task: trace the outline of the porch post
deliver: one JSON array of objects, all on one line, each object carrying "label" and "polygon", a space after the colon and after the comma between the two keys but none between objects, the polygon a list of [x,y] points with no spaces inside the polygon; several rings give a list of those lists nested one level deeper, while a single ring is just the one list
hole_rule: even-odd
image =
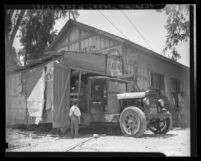
[{"label": "porch post", "polygon": [[80,93],[81,89],[81,76],[82,72],[80,70],[79,73],[79,80],[78,89],[78,93]]}]

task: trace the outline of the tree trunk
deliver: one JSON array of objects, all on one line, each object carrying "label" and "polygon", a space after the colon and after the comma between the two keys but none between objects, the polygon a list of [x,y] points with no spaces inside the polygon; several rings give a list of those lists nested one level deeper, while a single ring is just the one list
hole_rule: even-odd
[{"label": "tree trunk", "polygon": [[[12,47],[14,40],[15,37],[21,23],[23,17],[26,10],[22,10],[19,15],[16,23],[11,34],[10,38],[9,40],[8,34],[10,33],[6,32],[5,39],[5,52],[6,56],[5,54],[6,62],[6,69],[9,70],[9,68],[15,67],[13,66],[15,65],[13,61],[14,60],[12,60],[15,55],[12,54],[14,54],[12,48]],[[10,12],[13,13],[15,12]]]},{"label": "tree trunk", "polygon": [[75,16],[72,10],[72,15],[74,20],[76,20]]},{"label": "tree trunk", "polygon": [[23,17],[26,10],[21,10],[21,11],[19,15],[17,20],[16,25],[15,25],[10,37],[9,42],[9,47],[11,44],[11,48],[12,47],[15,36],[18,30],[21,23]]}]

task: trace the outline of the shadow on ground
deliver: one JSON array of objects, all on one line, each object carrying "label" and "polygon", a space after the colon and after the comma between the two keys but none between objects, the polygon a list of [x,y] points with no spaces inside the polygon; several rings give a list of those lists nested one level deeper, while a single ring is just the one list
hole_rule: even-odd
[{"label": "shadow on ground", "polygon": [[[106,134],[108,136],[124,136],[124,135],[121,130],[119,126],[116,126],[112,128],[86,128],[80,129],[80,133],[81,135],[88,134],[97,134],[101,135],[102,134]],[[164,139],[167,138],[173,137],[179,135],[177,134],[168,134],[170,133],[164,134],[155,134],[150,131],[147,132],[149,133],[145,133],[141,138],[159,138],[159,137]]]},{"label": "shadow on ground", "polygon": [[[44,124],[40,125],[36,125],[17,127],[13,127],[19,129],[22,131],[32,132],[34,134],[34,138],[44,137],[45,136],[58,137],[62,139],[71,139],[70,130],[71,129],[66,129],[68,130],[64,133],[57,129],[53,129],[51,124]],[[93,136],[94,134],[112,136],[124,136],[121,130],[119,125],[109,126],[95,126],[97,125],[93,126],[81,127],[79,130],[79,137],[83,138]],[[146,133],[141,137],[144,138],[155,138],[160,137],[165,139],[166,138],[173,137],[177,135],[178,134],[153,134],[151,131],[150,133]],[[183,130],[183,128],[175,128],[177,129],[172,129],[175,130]]]},{"label": "shadow on ground", "polygon": [[95,126],[89,127],[80,128],[79,133],[82,134],[100,134],[98,135],[104,134],[110,136],[121,136],[123,135],[119,126],[117,125],[113,126],[99,127],[93,127]]},{"label": "shadow on ground", "polygon": [[149,133],[151,134],[145,134],[141,137],[146,138],[159,138],[159,137],[164,139],[167,138],[173,137],[179,135],[177,134],[155,134]]}]

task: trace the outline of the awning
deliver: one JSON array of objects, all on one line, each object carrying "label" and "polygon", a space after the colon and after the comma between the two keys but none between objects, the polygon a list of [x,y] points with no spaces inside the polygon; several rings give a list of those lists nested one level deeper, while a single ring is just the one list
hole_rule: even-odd
[{"label": "awning", "polygon": [[91,53],[77,52],[71,52],[67,51],[65,52],[64,53],[64,60],[65,61],[61,62],[68,66],[72,68],[73,68],[90,72],[99,74],[104,75],[106,74],[106,55],[100,54]]},{"label": "awning", "polygon": [[48,55],[43,55],[45,56],[38,58],[40,59],[32,60],[33,61],[29,63],[29,64],[25,66],[19,67],[18,68],[13,70],[8,73],[8,74],[12,74],[20,72],[26,72],[27,70],[31,70],[31,69],[46,65],[48,63],[54,60],[60,59],[63,55],[62,53],[54,53],[56,54]]}]

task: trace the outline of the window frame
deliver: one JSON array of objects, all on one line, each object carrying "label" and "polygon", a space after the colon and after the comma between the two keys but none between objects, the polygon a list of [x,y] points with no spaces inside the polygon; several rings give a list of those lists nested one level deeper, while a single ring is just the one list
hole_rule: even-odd
[{"label": "window frame", "polygon": [[158,72],[150,71],[149,72],[149,82],[150,88],[157,89],[162,95],[161,91],[163,90],[164,93],[162,94],[165,94],[165,76],[162,74]]}]

